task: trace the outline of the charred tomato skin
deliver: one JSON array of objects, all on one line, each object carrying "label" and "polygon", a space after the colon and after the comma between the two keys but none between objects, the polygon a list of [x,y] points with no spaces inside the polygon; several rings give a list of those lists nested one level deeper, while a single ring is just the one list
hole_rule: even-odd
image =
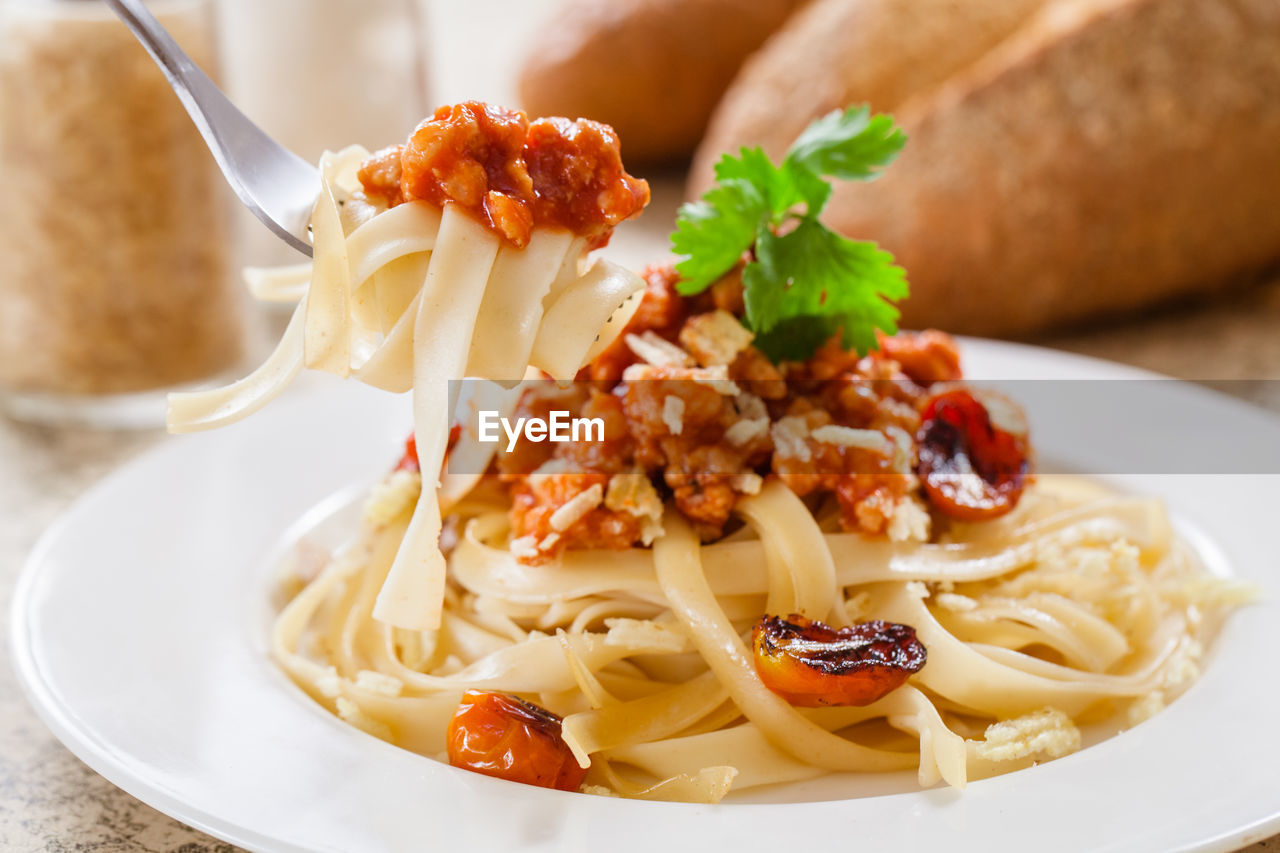
[{"label": "charred tomato skin", "polygon": [[802,707],[869,705],[898,688],[925,665],[927,654],[911,626],[877,620],[864,622],[837,629],[792,613],[788,617],[764,616],[753,629],[753,657],[756,670],[766,686],[791,704]]},{"label": "charred tomato skin", "polygon": [[[1023,416],[1015,404],[999,395],[985,391],[980,394],[965,388],[950,388],[928,398],[921,411],[922,423],[917,436],[919,462],[917,472],[926,495],[932,505],[949,517],[969,522],[990,520],[1006,514],[1017,505],[1030,475],[1030,448]],[[994,420],[988,406],[998,403],[1016,422],[1007,429]]]},{"label": "charred tomato skin", "polygon": [[499,692],[472,690],[465,693],[449,724],[446,735],[449,760],[451,765],[501,779],[560,790],[578,791],[587,770],[580,767],[561,735],[561,718],[549,711],[513,696]]}]

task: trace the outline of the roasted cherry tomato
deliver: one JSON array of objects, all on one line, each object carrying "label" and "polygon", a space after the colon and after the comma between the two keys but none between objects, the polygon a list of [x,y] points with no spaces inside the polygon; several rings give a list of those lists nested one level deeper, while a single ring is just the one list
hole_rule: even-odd
[{"label": "roasted cherry tomato", "polygon": [[910,626],[881,621],[869,621],[838,629],[793,613],[789,617],[765,616],[753,629],[754,666],[765,685],[793,705],[807,707],[835,705],[868,705],[899,687],[926,663],[926,650]]},{"label": "roasted cherry tomato", "polygon": [[446,731],[449,760],[452,765],[499,778],[532,785],[574,791],[580,787],[586,771],[581,768],[561,736],[561,718],[538,706],[503,693],[473,690],[465,693]]},{"label": "roasted cherry tomato", "polygon": [[961,388],[944,391],[929,398],[922,411],[922,424],[917,437],[919,462],[917,471],[929,501],[946,515],[964,521],[983,521],[1003,515],[1015,507],[1024,489],[1030,469],[1027,430],[1024,416],[1016,404],[1001,395],[986,391],[979,393]]}]

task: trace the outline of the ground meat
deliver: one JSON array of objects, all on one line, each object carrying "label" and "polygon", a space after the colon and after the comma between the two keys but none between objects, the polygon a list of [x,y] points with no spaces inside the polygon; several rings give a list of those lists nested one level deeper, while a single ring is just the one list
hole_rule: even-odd
[{"label": "ground meat", "polygon": [[[721,442],[725,431],[736,417],[731,398],[719,393],[715,388],[692,380],[690,368],[670,367],[655,367],[647,371],[643,379],[629,381],[621,387],[623,407],[636,443],[635,460],[645,467],[659,467],[678,454],[675,444],[685,447]],[[679,432],[674,435],[667,417],[668,398],[679,399],[681,410]]]},{"label": "ground meat", "polygon": [[740,495],[733,487],[734,479],[746,470],[741,457],[727,448],[714,445],[697,446],[675,458],[663,470],[664,483],[671,489],[677,509],[692,522],[703,540],[712,540],[720,536]]},{"label": "ground meat", "polygon": [[555,512],[580,494],[597,485],[603,490],[607,488],[609,475],[580,472],[518,478],[513,484],[511,492],[512,506],[510,513],[514,537],[529,537],[531,554],[520,557],[524,563],[537,564],[553,559],[568,548],[598,548],[619,550],[637,543],[641,536],[641,520],[627,513],[613,511],[601,506],[592,509],[564,530],[556,531],[551,523]]},{"label": "ground meat", "polygon": [[365,195],[371,201],[393,207],[405,200],[401,186],[403,145],[396,145],[379,150],[363,163],[357,174]]},{"label": "ground meat", "polygon": [[[711,386],[691,379],[690,368],[660,367],[649,369],[645,379],[628,381],[621,389],[624,410],[636,444],[635,461],[647,470],[661,470],[678,508],[694,523],[705,540],[719,535],[738,497],[730,483],[763,461],[755,445],[736,449],[725,440],[725,432],[741,418],[733,399]],[[669,399],[679,399],[678,432],[674,430],[668,413]]]},{"label": "ground meat", "polygon": [[[801,496],[832,495],[838,503],[842,528],[875,535],[886,534],[897,508],[917,489],[915,438],[921,423],[919,408],[930,396],[929,385],[960,377],[955,340],[937,331],[882,338],[881,349],[866,356],[844,351],[834,339],[807,361],[776,366],[749,344],[727,365],[647,364],[620,339],[581,372],[575,386],[527,393],[518,415],[546,417],[551,408],[570,410],[574,416],[599,417],[605,422],[605,441],[556,444],[520,442],[511,454],[499,454],[498,471],[510,475],[536,471],[535,477],[508,477],[513,496],[512,537],[547,545],[521,559],[538,563],[572,547],[627,548],[642,542],[646,526],[634,515],[599,504],[562,532],[551,529],[550,519],[557,509],[598,483],[605,490],[614,475],[636,471],[657,489],[651,521],[656,521],[659,496],[673,503],[707,541],[721,536],[738,500],[760,488],[761,476],[776,477]],[[675,345],[682,341],[709,358],[696,344],[713,344],[709,315],[718,310],[741,312],[741,283],[734,274],[696,297],[681,297],[675,288],[678,277],[669,266],[645,270],[646,293],[625,334],[651,333]]]},{"label": "ground meat", "polygon": [[568,463],[584,470],[592,470],[610,474],[620,473],[631,468],[631,461],[635,455],[635,443],[622,401],[619,397],[591,388],[586,403],[577,411],[581,417],[602,419],[604,426],[603,441],[576,442],[559,445],[561,457]]},{"label": "ground meat", "polygon": [[762,353],[754,347],[748,347],[740,353],[729,369],[730,378],[736,381],[752,394],[766,400],[781,400],[787,396],[787,384],[781,371]]},{"label": "ground meat", "polygon": [[389,204],[421,199],[439,206],[456,202],[510,244],[522,248],[528,244],[534,226],[564,227],[589,240],[592,247],[606,243],[614,225],[639,213],[649,201],[648,184],[627,174],[622,165],[618,139],[609,126],[586,120],[540,119],[530,123],[523,113],[474,101],[442,107],[414,130],[406,145],[383,149],[371,157],[357,173],[366,196]]},{"label": "ground meat", "polygon": [[[841,512],[841,524],[844,529],[876,534],[885,533],[894,506],[907,492],[912,483],[910,475],[897,472],[892,467],[892,457],[860,448],[840,446],[807,438],[803,441],[809,453],[808,458],[776,453],[771,458],[771,469],[775,475],[798,495],[803,496],[816,492],[831,492],[836,496]],[[810,408],[802,415],[796,409],[812,405],[812,400],[802,400],[792,407],[791,416],[803,419],[809,431],[835,423],[829,412],[819,408]]]},{"label": "ground meat", "polygon": [[406,200],[423,199],[440,206],[450,201],[456,202],[482,218],[493,230],[518,247],[527,246],[533,225],[533,213],[527,201],[533,197],[533,185],[522,158],[528,124],[523,114],[480,103],[469,102],[439,108],[432,118],[417,127],[402,152],[402,191]]},{"label": "ground meat", "polygon": [[880,348],[877,353],[878,357],[896,362],[907,376],[919,383],[926,385],[936,382],[956,381],[962,377],[959,352],[955,339],[951,335],[935,330],[927,330],[922,332],[895,336],[879,335]]},{"label": "ground meat", "polygon": [[[589,397],[589,389],[579,383],[562,388],[552,381],[538,384],[523,394],[510,419],[514,422],[521,418],[538,418],[547,419],[554,410],[577,412],[583,407]],[[551,460],[556,450],[569,445],[519,440],[511,451],[505,451],[499,454],[496,461],[498,474],[516,477],[532,473]]]},{"label": "ground meat", "polygon": [[580,235],[592,237],[592,248],[604,245],[613,227],[636,214],[648,204],[650,193],[647,182],[632,177],[623,170],[618,137],[608,125],[583,119],[545,118],[530,123],[524,149],[524,156],[534,189],[534,217],[536,221],[558,224]]}]

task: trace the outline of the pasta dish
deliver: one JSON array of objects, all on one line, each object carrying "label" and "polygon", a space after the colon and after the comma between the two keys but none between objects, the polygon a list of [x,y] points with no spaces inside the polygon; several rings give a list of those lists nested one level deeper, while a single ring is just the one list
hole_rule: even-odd
[{"label": "pasta dish", "polygon": [[[589,120],[537,119],[479,103],[442,107],[399,147],[326,153],[313,224],[314,264],[248,274],[258,297],[298,303],[278,349],[255,373],[228,388],[173,397],[169,425],[178,432],[219,426],[257,411],[306,366],[413,395],[413,436],[363,504],[360,528],[335,552],[294,562],[271,641],[274,659],[311,698],[347,723],[408,750],[512,781],[596,794],[713,803],[733,791],[836,773],[916,769],[921,786],[955,785],[1063,756],[1082,747],[1080,725],[1106,719],[1130,726],[1156,713],[1190,684],[1218,623],[1247,592],[1206,572],[1155,499],[1118,494],[1086,480],[1034,475],[1030,424],[1014,401],[964,382],[957,342],[941,331],[898,332],[893,302],[906,296],[905,275],[882,250],[829,233],[818,219],[832,180],[871,179],[905,142],[888,119],[853,109],[815,121],[780,166],[748,150],[722,161],[717,188],[683,210],[672,243],[680,262],[633,273],[589,254],[648,202],[648,186],[625,173],[613,131]],[[559,416],[575,425],[564,441],[553,437]],[[504,426],[486,439],[483,411]]]}]

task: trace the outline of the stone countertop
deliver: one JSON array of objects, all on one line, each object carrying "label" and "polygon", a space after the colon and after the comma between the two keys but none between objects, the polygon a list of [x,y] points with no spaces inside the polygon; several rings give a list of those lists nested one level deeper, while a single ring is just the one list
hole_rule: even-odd
[{"label": "stone countertop", "polygon": [[[236,849],[158,813],[100,777],[67,752],[35,716],[19,690],[10,665],[0,666],[0,849],[64,851],[178,851],[198,853]],[[1259,380],[1227,383],[1224,388],[1280,412],[1280,381],[1280,365],[1280,283],[1279,279],[1235,293],[1208,306],[1182,308],[1090,331],[1044,339],[1037,343],[1107,358],[1182,377],[1206,380]],[[71,501],[107,473],[165,439],[160,431],[120,433],[32,426],[0,419],[0,655],[8,660],[9,605],[16,575],[38,536]],[[1247,847],[1248,853],[1280,853],[1280,836]]]}]

